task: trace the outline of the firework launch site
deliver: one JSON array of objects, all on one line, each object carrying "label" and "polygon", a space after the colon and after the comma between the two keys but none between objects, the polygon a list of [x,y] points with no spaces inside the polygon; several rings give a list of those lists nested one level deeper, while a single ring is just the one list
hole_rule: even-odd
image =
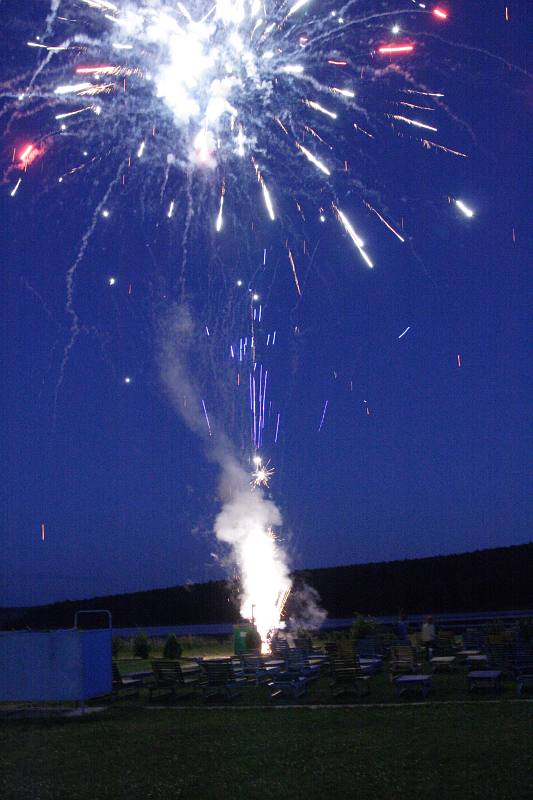
[{"label": "firework launch site", "polygon": [[[268,798],[290,795],[296,798],[351,797],[363,792],[373,798],[452,797],[530,798],[532,777],[527,768],[533,710],[533,610],[511,610],[510,600],[527,600],[530,588],[519,580],[526,571],[532,545],[452,557],[455,573],[483,561],[487,580],[491,564],[506,564],[515,581],[500,612],[481,610],[489,598],[478,597],[477,610],[462,613],[442,594],[440,612],[433,618],[415,611],[380,617],[358,614],[352,619],[327,619],[315,631],[300,630],[288,619],[282,629],[269,638],[267,653],[252,622],[118,628],[96,600],[30,609],[4,610],[0,657],[5,659],[9,640],[15,666],[12,684],[22,688],[21,675],[29,675],[24,701],[5,702],[10,664],[3,664],[0,738],[7,765],[0,777],[3,798],[162,798],[194,794],[199,797]],[[91,666],[78,696],[74,688],[66,702],[65,686],[72,687],[75,659],[63,640],[78,639]],[[77,605],[74,628],[45,630],[44,618],[59,621]],[[142,594],[126,596],[130,614],[147,603]],[[444,574],[449,558],[432,560],[434,577]],[[123,623],[128,619],[115,598],[106,598]],[[421,569],[414,561],[395,565],[401,571]],[[23,619],[38,624],[40,630],[24,628]],[[41,682],[47,669],[56,681]],[[390,565],[372,565],[395,574]]]}]

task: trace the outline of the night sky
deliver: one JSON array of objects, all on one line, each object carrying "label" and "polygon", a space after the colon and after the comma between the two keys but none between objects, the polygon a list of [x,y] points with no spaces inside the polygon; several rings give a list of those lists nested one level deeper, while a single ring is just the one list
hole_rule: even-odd
[{"label": "night sky", "polygon": [[[268,226],[250,166],[237,204],[228,192],[228,228],[216,242],[211,229],[220,185],[210,174],[193,180],[195,212],[188,244],[186,292],[200,338],[192,376],[212,415],[215,436],[225,433],[245,467],[250,455],[246,402],[228,358],[229,345],[248,333],[243,324],[251,290],[260,294],[265,332],[277,330],[276,345],[263,354],[271,383],[272,416],[265,432],[264,456],[276,470],[268,490],[284,516],[281,535],[293,568],[305,568],[443,554],[530,542],[533,512],[531,478],[531,192],[530,139],[533,87],[526,75],[527,33],[533,26],[531,5],[510,0],[507,23],[504,1],[449,3],[451,17],[444,27],[402,21],[420,44],[420,80],[447,95],[434,139],[469,154],[467,160],[420,146],[418,132],[386,123],[377,142],[349,133],[354,115],[338,121],[354,151],[341,153],[350,163],[351,176],[372,188],[365,194],[343,179],[337,194],[362,233],[376,267],[369,271],[331,213],[320,224],[312,180],[299,160],[303,222],[294,208],[296,170],[282,166],[273,183],[283,219]],[[161,330],[178,296],[184,219],[166,224],[167,198],[160,200],[161,171],[112,188],[107,204],[111,216],[98,220],[76,274],[74,302],[82,326],[61,378],[61,363],[69,335],[65,276],[79,251],[81,240],[130,140],[96,166],[59,185],[56,179],[73,165],[75,144],[56,138],[30,168],[16,197],[9,196],[18,174],[8,170],[12,151],[43,132],[41,112],[4,128],[0,247],[2,320],[1,440],[2,444],[0,605],[15,606],[218,579],[226,574],[212,554],[221,552],[211,530],[218,509],[218,471],[209,454],[213,442],[191,430],[176,412],[160,377]],[[20,4],[6,3],[1,9],[6,38],[5,80],[35,67],[37,56],[24,47],[33,27],[22,19]],[[382,114],[399,95],[375,82],[360,89],[372,114]],[[360,201],[368,197],[398,225],[403,218],[406,242],[403,246]],[[302,298],[298,299],[284,244],[289,235],[300,272]],[[42,30],[47,4],[27,3],[34,30]],[[214,358],[203,325],[212,326],[225,358]],[[469,220],[447,198],[462,197],[476,212]],[[278,443],[274,444],[275,413],[281,413]]]}]

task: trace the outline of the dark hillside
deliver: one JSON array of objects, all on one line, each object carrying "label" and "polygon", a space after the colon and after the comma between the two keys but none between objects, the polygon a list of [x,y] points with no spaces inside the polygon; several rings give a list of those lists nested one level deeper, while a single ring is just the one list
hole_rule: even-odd
[{"label": "dark hillside", "polygon": [[[408,613],[507,610],[533,608],[533,543],[453,555],[410,560],[313,569],[293,574],[297,585],[303,580],[317,590],[328,617],[349,617],[355,612],[379,615],[395,614],[401,608]],[[0,623],[4,629],[27,627],[34,628],[72,627],[76,610],[104,608],[111,610],[114,627],[124,627],[183,624],[238,623],[239,617],[235,587],[222,581],[82,600],[66,601],[33,608],[0,610]],[[290,615],[290,599],[286,609]]]}]

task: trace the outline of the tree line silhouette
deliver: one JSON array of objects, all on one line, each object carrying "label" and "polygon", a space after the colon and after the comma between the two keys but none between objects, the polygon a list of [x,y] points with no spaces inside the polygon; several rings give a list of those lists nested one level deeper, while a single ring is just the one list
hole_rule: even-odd
[{"label": "tree line silhouette", "polygon": [[[443,556],[397,561],[332,567],[298,571],[293,574],[296,589],[294,602],[290,597],[285,610],[289,617],[297,602],[298,588],[305,583],[317,591],[321,604],[330,618],[348,618],[356,612],[377,616],[395,614],[401,609],[408,613],[432,613],[512,610],[533,608],[533,543],[521,545]],[[72,627],[75,611],[105,608],[112,612],[113,627],[132,627],[226,623],[239,623],[238,586],[224,581],[211,582],[81,600],[68,600],[42,606],[0,610],[0,627],[5,630],[18,628],[45,629]]]}]

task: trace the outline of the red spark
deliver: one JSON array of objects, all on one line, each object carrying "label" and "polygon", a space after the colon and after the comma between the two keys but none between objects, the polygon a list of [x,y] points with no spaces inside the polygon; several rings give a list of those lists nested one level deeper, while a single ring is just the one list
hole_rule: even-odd
[{"label": "red spark", "polygon": [[458,368],[462,367],[461,366],[461,358],[460,354],[457,354],[457,360]]},{"label": "red spark", "polygon": [[341,60],[329,59],[327,63],[334,65],[341,66],[347,66],[347,61]]},{"label": "red spark", "polygon": [[413,51],[415,45],[409,44],[402,44],[400,45],[384,45],[378,48],[378,53],[383,54],[404,53]]},{"label": "red spark", "polygon": [[44,543],[45,540],[45,522],[41,523],[41,539]]},{"label": "red spark", "polygon": [[18,158],[18,167],[22,169],[26,169],[30,165],[42,154],[42,150],[41,150],[33,144],[29,144],[22,150]]},{"label": "red spark", "polygon": [[433,9],[433,14],[437,17],[445,21],[448,17],[448,12],[442,9],[443,8],[435,7],[437,8]]},{"label": "red spark", "polygon": [[29,158],[30,155],[33,149],[33,144],[29,144],[20,155],[20,161],[24,161]]}]

